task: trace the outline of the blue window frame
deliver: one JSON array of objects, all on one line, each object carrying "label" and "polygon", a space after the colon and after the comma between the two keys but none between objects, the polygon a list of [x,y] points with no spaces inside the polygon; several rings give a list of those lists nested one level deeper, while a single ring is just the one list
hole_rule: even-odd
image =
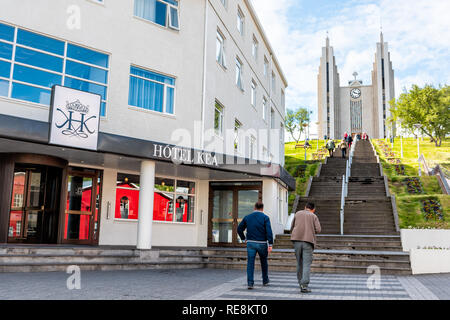
[{"label": "blue window frame", "polygon": [[62,73],[63,69],[64,59],[62,58],[46,54],[36,51],[20,47],[16,47],[15,57],[15,61],[32,66],[33,66],[58,72]]},{"label": "blue window frame", "polygon": [[9,59],[13,58],[12,57],[12,52],[13,46],[10,44],[2,42],[0,42],[0,58]]},{"label": "blue window frame", "polygon": [[10,73],[11,63],[9,63],[5,61],[0,60],[0,77],[8,78],[10,77]]},{"label": "blue window frame", "polygon": [[64,55],[64,51],[65,43],[62,41],[54,39],[34,33],[26,30],[18,29],[17,38],[17,43],[30,47],[38,49],[52,53],[60,55]]},{"label": "blue window frame", "polygon": [[141,18],[151,21],[164,27],[168,27],[174,29],[179,30],[179,16],[178,1],[174,0],[134,0],[134,15]]},{"label": "blue window frame", "polygon": [[0,39],[1,39],[12,42],[14,39],[14,27],[8,26],[9,25],[0,24]]},{"label": "blue window frame", "polygon": [[9,82],[5,80],[1,80],[0,78],[0,96],[6,96],[4,97],[8,96],[9,86]]},{"label": "blue window frame", "polygon": [[175,94],[175,78],[156,73],[132,66],[131,65],[130,72],[129,97],[129,105],[145,109],[168,114],[174,114]]},{"label": "blue window frame", "polygon": [[101,115],[105,117],[106,107],[109,66],[109,55],[77,45],[22,29],[0,23],[0,96],[22,100],[49,106],[52,86],[58,84],[80,90],[102,95],[101,110]]}]

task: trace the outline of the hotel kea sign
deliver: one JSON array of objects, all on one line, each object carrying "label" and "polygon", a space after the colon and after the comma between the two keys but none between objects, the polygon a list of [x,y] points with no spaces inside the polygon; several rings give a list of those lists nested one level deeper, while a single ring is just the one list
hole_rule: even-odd
[{"label": "hotel kea sign", "polygon": [[99,127],[101,96],[99,95],[73,89],[57,85],[52,88],[52,99],[49,118],[50,125],[49,140],[49,144],[97,151]]}]

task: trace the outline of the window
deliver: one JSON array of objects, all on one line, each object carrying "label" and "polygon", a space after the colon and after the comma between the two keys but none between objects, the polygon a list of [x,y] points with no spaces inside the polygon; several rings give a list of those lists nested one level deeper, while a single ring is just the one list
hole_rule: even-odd
[{"label": "window", "polygon": [[13,206],[11,207],[15,208],[22,207],[23,205],[23,194],[19,193],[15,193],[13,199]]},{"label": "window", "polygon": [[268,77],[269,65],[269,63],[265,55],[264,57],[264,76],[267,77]]},{"label": "window", "polygon": [[215,134],[219,136],[222,136],[223,134],[223,117],[224,119],[223,110],[224,109],[216,100],[215,106],[214,125]]},{"label": "window", "polygon": [[256,83],[253,79],[251,82],[251,105],[256,108],[257,91],[257,89],[256,91],[257,85]]},{"label": "window", "polygon": [[[195,183],[190,181],[177,180],[168,178],[156,177],[155,181],[153,221],[175,222],[194,223],[195,195]],[[139,176],[120,173],[117,176],[115,217],[117,219],[138,220],[139,202]]]},{"label": "window", "polygon": [[275,129],[275,112],[273,108],[271,108],[271,114],[270,112],[271,122],[271,129]]},{"label": "window", "polygon": [[153,22],[164,27],[168,27],[174,29],[179,30],[179,23],[178,0],[134,0],[134,15],[136,16]]},{"label": "window", "polygon": [[243,89],[242,74],[242,70],[243,66],[241,61],[236,56],[236,84],[242,91]]},{"label": "window", "polygon": [[237,28],[240,34],[243,35],[244,33],[244,16],[240,8],[238,8],[237,17]]},{"label": "window", "polygon": [[154,208],[153,217],[154,221],[176,222],[193,223],[194,221],[195,195],[195,184],[194,182],[161,178],[155,178]]},{"label": "window", "polygon": [[242,126],[242,124],[236,119],[235,118],[234,135],[234,150],[237,152],[241,151],[240,150],[240,129]]},{"label": "window", "polygon": [[266,98],[267,97],[263,97],[263,104],[262,108],[263,120],[267,122],[268,112],[268,102]]},{"label": "window", "polygon": [[282,108],[285,108],[285,93],[283,89],[281,89],[281,104]]},{"label": "window", "polygon": [[250,136],[249,153],[249,158],[251,159],[255,159],[256,157],[256,149],[257,151],[256,144],[256,138],[252,135]]},{"label": "window", "polygon": [[225,8],[227,7],[227,0],[221,0],[222,3]]},{"label": "window", "polygon": [[253,36],[252,53],[253,56],[256,61],[258,53],[258,48],[259,44],[255,36]]},{"label": "window", "polygon": [[129,105],[145,109],[168,114],[174,114],[175,92],[175,79],[167,76],[132,66],[130,68],[129,101]]},{"label": "window", "polygon": [[109,56],[105,54],[70,43],[52,38],[11,26],[0,24],[0,96],[22,100],[48,106],[50,105],[51,89],[53,85],[63,85],[72,88],[102,95],[101,110],[101,115],[105,117],[106,109],[109,63]]},{"label": "window", "polygon": [[274,72],[272,72],[272,92],[275,93],[276,91],[276,77]]},{"label": "window", "polygon": [[223,36],[219,30],[217,31],[216,44],[216,61],[222,66],[226,68],[226,59],[224,47],[225,40]]}]

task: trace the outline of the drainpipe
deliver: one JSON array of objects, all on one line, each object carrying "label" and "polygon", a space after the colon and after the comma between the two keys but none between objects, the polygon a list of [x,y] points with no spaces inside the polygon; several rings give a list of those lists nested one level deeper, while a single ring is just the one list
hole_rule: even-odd
[{"label": "drainpipe", "polygon": [[205,149],[205,121],[206,99],[206,85],[207,51],[207,38],[208,10],[209,5],[208,1],[210,0],[205,0],[205,6],[204,29],[204,37],[203,60],[203,75],[202,98],[202,102],[201,125],[201,150]]}]

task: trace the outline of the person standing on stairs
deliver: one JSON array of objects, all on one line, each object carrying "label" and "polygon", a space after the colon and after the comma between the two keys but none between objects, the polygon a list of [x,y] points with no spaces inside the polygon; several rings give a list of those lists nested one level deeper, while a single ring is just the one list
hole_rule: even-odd
[{"label": "person standing on stairs", "polygon": [[344,138],[337,147],[340,148],[342,152],[342,158],[346,158],[346,154],[348,147],[348,145]]},{"label": "person standing on stairs", "polygon": [[[263,213],[264,205],[262,202],[257,202],[254,207],[254,212],[244,217],[237,229],[238,235],[240,236],[241,240],[247,242],[247,254],[248,258],[247,265],[247,275],[248,289],[253,289],[254,283],[254,270],[256,254],[258,253],[260,259],[263,282],[263,286],[267,286],[269,283],[268,270],[268,254],[272,251],[273,241],[273,234],[269,217]],[[244,234],[244,230],[247,230],[247,235]]]},{"label": "person standing on stairs", "polygon": [[297,212],[294,217],[291,227],[291,241],[293,241],[297,263],[297,277],[301,292],[304,293],[310,293],[311,291],[308,287],[310,280],[310,270],[313,259],[313,251],[316,244],[316,234],[321,232],[321,226],[318,218],[315,213],[315,207],[314,203],[308,202],[305,207],[305,209]]},{"label": "person standing on stairs", "polygon": [[351,135],[348,135],[347,140],[349,150],[350,149],[353,142],[353,139]]},{"label": "person standing on stairs", "polygon": [[326,144],[326,148],[327,148],[329,152],[329,156],[332,157],[333,157],[333,152],[335,148],[335,145],[334,140],[330,139],[329,139]]}]

